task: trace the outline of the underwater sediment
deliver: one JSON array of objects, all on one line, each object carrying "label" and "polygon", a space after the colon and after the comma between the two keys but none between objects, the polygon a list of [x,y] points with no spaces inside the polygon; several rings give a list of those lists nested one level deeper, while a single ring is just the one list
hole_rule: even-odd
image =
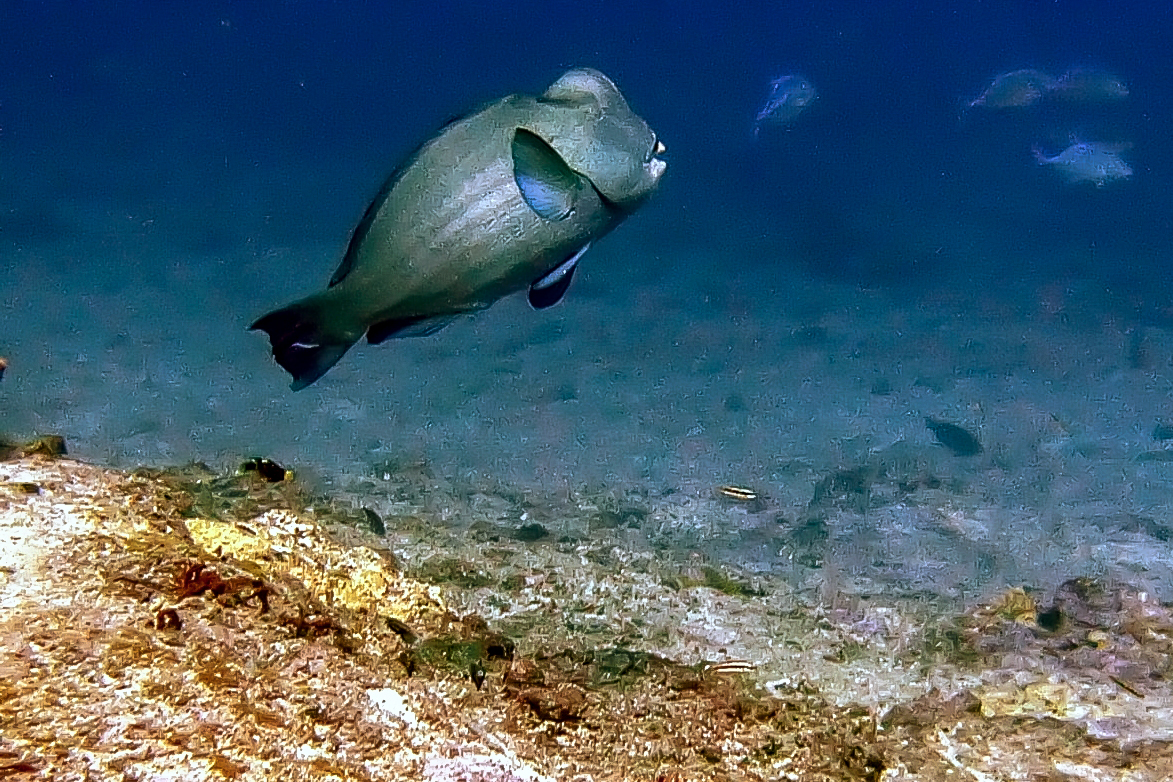
[{"label": "underwater sediment", "polygon": [[206,779],[767,780],[888,780],[1073,778],[1159,780],[1173,767],[1169,675],[1173,614],[1145,592],[1076,575],[1047,594],[1028,588],[997,592],[950,613],[933,604],[879,596],[811,600],[780,582],[719,564],[624,546],[624,533],[665,510],[578,498],[581,525],[556,518],[526,497],[483,497],[439,503],[473,515],[458,532],[411,504],[383,513],[317,495],[263,459],[230,476],[203,468],[125,473],[42,454],[16,452],[0,467],[0,769],[8,779]]}]

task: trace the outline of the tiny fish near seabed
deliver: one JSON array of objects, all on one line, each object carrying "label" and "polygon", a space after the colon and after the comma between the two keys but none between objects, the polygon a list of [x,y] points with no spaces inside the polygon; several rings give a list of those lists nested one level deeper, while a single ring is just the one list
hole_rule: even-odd
[{"label": "tiny fish near seabed", "polygon": [[754,139],[758,138],[763,125],[772,125],[780,127],[789,126],[817,97],[817,90],[809,80],[797,74],[788,74],[772,81],[770,94],[755,118],[753,129]]},{"label": "tiny fish near seabed", "polygon": [[967,104],[966,108],[970,109],[979,107],[991,109],[1019,108],[1033,105],[1055,87],[1056,80],[1044,72],[1034,69],[1021,69],[997,75],[992,82],[978,97]]},{"label": "tiny fish near seabed", "polygon": [[1092,182],[1098,187],[1103,187],[1107,182],[1130,177],[1134,171],[1118,154],[1128,146],[1091,142],[1076,142],[1056,155],[1048,157],[1037,147],[1033,149],[1034,156],[1039,164],[1049,166],[1069,183]]}]

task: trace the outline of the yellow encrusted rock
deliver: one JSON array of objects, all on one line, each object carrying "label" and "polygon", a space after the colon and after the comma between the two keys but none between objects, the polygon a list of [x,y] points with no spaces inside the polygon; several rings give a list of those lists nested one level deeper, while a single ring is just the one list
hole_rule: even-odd
[{"label": "yellow encrusted rock", "polygon": [[186,525],[194,541],[212,555],[229,557],[253,565],[269,579],[279,575],[290,576],[302,582],[313,595],[327,605],[340,605],[354,612],[392,615],[406,622],[434,620],[448,613],[438,588],[405,578],[396,571],[390,559],[365,546],[345,547],[338,544],[317,524],[303,520],[288,511],[269,511],[244,524],[197,518],[187,520]]}]

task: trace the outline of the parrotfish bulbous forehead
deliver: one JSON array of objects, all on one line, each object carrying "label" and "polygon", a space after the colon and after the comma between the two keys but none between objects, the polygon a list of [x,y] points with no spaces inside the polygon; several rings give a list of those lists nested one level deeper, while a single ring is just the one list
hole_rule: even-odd
[{"label": "parrotfish bulbous forehead", "polygon": [[539,101],[539,109],[525,127],[543,139],[564,159],[571,169],[586,177],[607,200],[623,208],[633,208],[653,192],[667,165],[655,156],[665,150],[647,123],[633,112],[614,83],[598,70],[582,68],[568,71],[548,88]]}]

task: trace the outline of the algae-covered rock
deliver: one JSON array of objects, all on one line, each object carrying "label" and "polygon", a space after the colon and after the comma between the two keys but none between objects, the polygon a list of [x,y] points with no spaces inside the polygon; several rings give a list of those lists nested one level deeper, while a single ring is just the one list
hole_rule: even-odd
[{"label": "algae-covered rock", "polygon": [[217,557],[229,557],[254,564],[270,578],[283,574],[297,579],[306,586],[314,597],[327,605],[340,605],[354,612],[394,616],[406,622],[434,621],[448,613],[437,588],[403,578],[397,571],[392,559],[366,547],[343,547],[331,539],[318,524],[304,522],[289,511],[268,511],[248,523],[232,523],[199,518],[187,519],[186,524],[194,542]]},{"label": "algae-covered rock", "polygon": [[[504,536],[490,542],[440,536],[424,511],[387,515],[387,539],[374,538],[364,528],[338,526],[331,501],[309,495],[296,481],[267,482],[254,476],[131,474],[38,458],[0,464],[0,760],[13,778],[317,779],[682,780],[881,780],[1109,778],[1122,768],[1140,782],[1162,781],[1173,761],[1168,688],[1173,620],[1167,607],[1137,589],[1074,577],[1048,595],[1031,588],[1003,590],[947,621],[859,597],[836,607],[810,605],[761,574],[750,577],[727,563],[662,561],[660,552],[636,552],[610,539],[533,544]],[[428,583],[422,564],[450,561],[490,578],[481,585]],[[500,524],[523,517],[516,507],[493,509]],[[579,521],[584,529],[600,506],[583,502]],[[622,526],[597,528],[592,535],[632,531]]]}]

